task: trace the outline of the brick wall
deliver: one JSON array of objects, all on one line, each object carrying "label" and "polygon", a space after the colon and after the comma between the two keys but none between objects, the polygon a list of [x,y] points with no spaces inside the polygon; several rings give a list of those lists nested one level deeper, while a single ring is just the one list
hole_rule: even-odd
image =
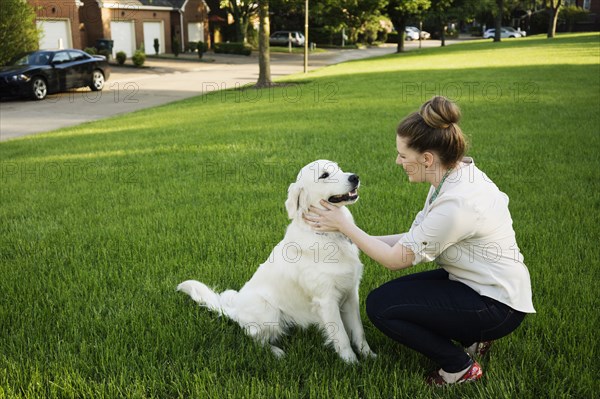
[{"label": "brick wall", "polygon": [[[82,43],[80,29],[79,8],[77,5],[75,0],[26,0],[32,6],[33,6],[36,13],[37,20],[52,21],[69,21],[71,33],[72,48],[82,48]],[[64,43],[65,47],[69,44]]]}]

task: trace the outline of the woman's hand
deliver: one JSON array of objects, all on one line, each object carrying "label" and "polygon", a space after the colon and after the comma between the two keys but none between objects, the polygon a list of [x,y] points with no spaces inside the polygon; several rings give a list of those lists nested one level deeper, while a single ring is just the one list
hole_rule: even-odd
[{"label": "woman's hand", "polygon": [[314,230],[322,232],[330,232],[339,231],[343,233],[348,226],[352,225],[352,221],[336,206],[331,204],[325,200],[321,200],[320,203],[325,209],[321,209],[311,206],[308,213],[303,215],[303,217]]}]

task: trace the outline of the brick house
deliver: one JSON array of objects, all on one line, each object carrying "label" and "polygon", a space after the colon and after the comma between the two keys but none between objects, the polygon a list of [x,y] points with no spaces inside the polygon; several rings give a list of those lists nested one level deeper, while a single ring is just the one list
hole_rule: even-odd
[{"label": "brick house", "polygon": [[122,50],[129,56],[143,45],[147,54],[154,54],[154,39],[159,39],[159,53],[172,52],[172,40],[176,35],[183,48],[191,41],[206,41],[209,37],[208,14],[210,10],[204,0],[31,0],[27,0],[36,10],[37,18],[36,22],[43,32],[43,37],[40,41],[40,48],[76,48],[95,47],[99,39],[113,39],[113,55]]},{"label": "brick house", "polygon": [[83,6],[82,0],[26,0],[36,10],[36,23],[43,33],[39,45],[41,49],[64,48],[83,48],[82,37],[80,30],[81,24],[79,17],[79,8]]}]

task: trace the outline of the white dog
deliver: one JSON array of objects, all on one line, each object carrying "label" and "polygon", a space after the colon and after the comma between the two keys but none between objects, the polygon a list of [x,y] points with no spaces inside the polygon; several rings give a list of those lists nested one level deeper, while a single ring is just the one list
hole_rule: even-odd
[{"label": "white dog", "polygon": [[351,346],[351,341],[362,356],[375,356],[366,340],[360,316],[358,290],[363,268],[358,249],[347,237],[340,233],[316,233],[302,218],[311,205],[323,209],[319,201],[324,199],[341,207],[349,218],[353,217],[344,205],[355,203],[358,198],[359,177],[355,174],[342,172],[336,163],[325,160],[318,160],[304,167],[300,172],[295,183],[289,186],[287,200],[285,204],[291,222],[282,241],[276,246],[268,258],[239,292],[231,290],[218,294],[201,282],[189,280],[178,285],[177,290],[187,293],[194,301],[235,321],[252,337],[264,345],[270,344],[273,353],[279,357],[284,355],[283,351],[274,345],[279,337],[291,326],[307,327],[312,324],[318,325],[341,358],[348,363],[356,362],[357,358]]}]

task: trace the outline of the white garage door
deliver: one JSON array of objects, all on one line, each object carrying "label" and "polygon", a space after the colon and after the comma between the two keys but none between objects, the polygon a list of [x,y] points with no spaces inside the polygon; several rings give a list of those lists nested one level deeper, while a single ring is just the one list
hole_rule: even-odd
[{"label": "white garage door", "polygon": [[145,54],[155,54],[154,43],[154,39],[159,39],[159,53],[164,53],[165,51],[164,31],[162,22],[144,22],[143,25],[144,40]]},{"label": "white garage door", "polygon": [[70,48],[72,47],[70,27],[69,21],[65,20],[37,20],[37,27],[42,31],[42,36],[39,43],[40,49],[51,49]]},{"label": "white garage door", "polygon": [[196,42],[200,41],[205,42],[204,37],[204,25],[201,21],[197,23],[188,23],[188,41]]},{"label": "white garage door", "polygon": [[111,37],[114,42],[113,45],[113,58],[117,52],[122,51],[126,53],[128,57],[131,57],[135,51],[135,39],[134,22],[129,22],[111,21]]}]

